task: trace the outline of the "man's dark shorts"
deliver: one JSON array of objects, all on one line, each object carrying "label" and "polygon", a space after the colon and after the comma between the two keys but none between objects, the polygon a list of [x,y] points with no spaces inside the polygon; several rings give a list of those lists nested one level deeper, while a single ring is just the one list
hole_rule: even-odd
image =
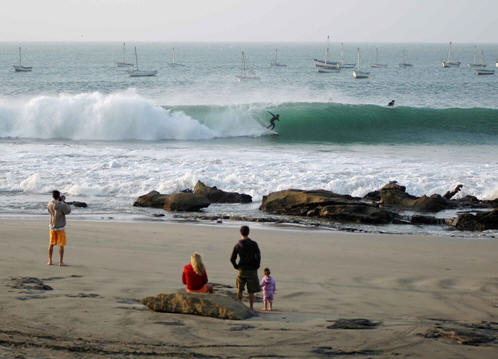
[{"label": "man's dark shorts", "polygon": [[240,292],[244,292],[245,287],[247,283],[247,289],[248,293],[255,293],[260,291],[259,281],[258,277],[257,270],[243,270],[239,269],[238,274],[236,280],[236,285],[239,291]]}]

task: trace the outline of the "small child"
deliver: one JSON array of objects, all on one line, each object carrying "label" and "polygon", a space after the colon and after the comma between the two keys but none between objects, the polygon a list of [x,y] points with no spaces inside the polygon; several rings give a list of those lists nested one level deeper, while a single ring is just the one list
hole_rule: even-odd
[{"label": "small child", "polygon": [[264,296],[264,303],[265,307],[264,310],[268,312],[268,303],[269,305],[269,310],[272,311],[272,305],[274,294],[276,290],[276,283],[273,277],[270,276],[271,273],[269,268],[264,268],[264,276],[261,281],[260,283],[260,287],[263,288]]}]

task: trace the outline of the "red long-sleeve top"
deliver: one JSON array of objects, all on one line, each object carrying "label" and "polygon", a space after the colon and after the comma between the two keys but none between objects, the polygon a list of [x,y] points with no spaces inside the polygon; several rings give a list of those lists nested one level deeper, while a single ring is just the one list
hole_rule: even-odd
[{"label": "red long-sleeve top", "polygon": [[182,275],[182,280],[183,284],[186,284],[187,288],[187,289],[196,290],[201,289],[204,285],[208,283],[208,279],[207,274],[205,271],[202,276],[200,276],[196,273],[195,272],[191,264],[187,264],[184,268]]}]

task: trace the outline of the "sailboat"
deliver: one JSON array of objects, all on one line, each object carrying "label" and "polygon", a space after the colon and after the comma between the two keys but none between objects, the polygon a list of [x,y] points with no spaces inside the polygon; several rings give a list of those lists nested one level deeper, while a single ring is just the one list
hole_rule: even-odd
[{"label": "sailboat", "polygon": [[175,48],[173,48],[172,51],[172,57],[173,61],[170,63],[168,64],[171,66],[185,66],[184,64],[178,63],[176,61],[176,55]]},{"label": "sailboat", "polygon": [[406,53],[404,48],[402,51],[402,62],[398,64],[400,68],[408,68],[413,67],[413,64],[409,63],[406,62]]},{"label": "sailboat", "polygon": [[130,78],[131,77],[148,77],[157,75],[158,71],[156,70],[151,70],[147,71],[143,70],[140,70],[138,64],[138,59],[136,47],[134,48],[135,54],[136,63],[135,65],[135,69],[129,71]]},{"label": "sailboat", "polygon": [[484,69],[485,63],[483,50],[481,50],[481,60],[480,58],[481,63],[483,66],[477,69],[476,69],[475,73],[478,75],[492,75],[496,72],[495,71],[494,69]]},{"label": "sailboat", "polygon": [[446,61],[442,61],[442,64],[443,68],[458,67],[460,67],[461,62],[459,61],[451,61],[451,54],[452,46],[452,42],[449,42],[447,58]]},{"label": "sailboat", "polygon": [[329,53],[329,42],[330,36],[327,36],[327,45],[325,51],[325,58],[324,60],[314,59],[313,60],[317,70],[317,72],[322,73],[336,73],[340,72],[341,68],[339,63],[338,62],[334,62],[328,61]]},{"label": "sailboat", "polygon": [[256,76],[253,74],[247,74],[246,65],[246,59],[244,51],[242,51],[242,62],[241,75],[236,77],[240,83],[241,82],[247,80],[260,80],[260,77]]},{"label": "sailboat", "polygon": [[118,62],[116,63],[117,67],[132,67],[135,66],[131,63],[126,62],[125,57],[126,59],[126,53],[125,42],[123,42],[122,49],[122,55],[123,57],[121,62]]},{"label": "sailboat", "polygon": [[288,65],[280,63],[278,61],[278,49],[275,49],[275,56],[274,61],[270,64],[271,66],[280,67],[285,67]]},{"label": "sailboat", "polygon": [[361,71],[360,62],[360,50],[358,47],[357,52],[357,65],[356,70],[353,70],[353,75],[355,79],[363,79],[368,78],[370,73],[369,72]]},{"label": "sailboat", "polygon": [[466,65],[471,69],[482,68],[486,67],[486,64],[483,63],[482,56],[482,50],[481,53],[481,63],[477,63],[478,48],[476,45],[475,47],[473,61],[473,63],[470,63]]},{"label": "sailboat", "polygon": [[23,66],[22,64],[21,51],[21,47],[19,47],[19,65],[13,65],[15,72],[30,72],[32,71],[32,67],[30,66]]},{"label": "sailboat", "polygon": [[389,65],[386,64],[383,64],[379,63],[379,52],[377,47],[376,50],[376,58],[375,63],[371,64],[370,67],[373,68],[385,68]]},{"label": "sailboat", "polygon": [[341,56],[340,67],[343,68],[353,68],[357,65],[355,64],[348,64],[344,63],[344,46],[342,42],[341,45]]}]

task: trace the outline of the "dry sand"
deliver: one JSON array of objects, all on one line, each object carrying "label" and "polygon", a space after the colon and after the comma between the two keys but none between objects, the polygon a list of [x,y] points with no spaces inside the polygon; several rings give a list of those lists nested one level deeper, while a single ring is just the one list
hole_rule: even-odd
[{"label": "dry sand", "polygon": [[[181,288],[181,272],[194,250],[202,254],[211,282],[233,286],[235,273],[229,261],[230,252],[238,238],[238,227],[153,223],[106,223],[78,222],[69,220],[65,267],[47,266],[48,223],[37,221],[0,221],[0,358],[108,358],[173,357],[186,358],[320,358],[329,357],[388,358],[395,357],[426,358],[498,358],[498,342],[476,346],[462,345],[445,338],[431,339],[422,335],[435,326],[498,321],[498,239],[481,240],[401,235],[370,235],[263,227],[253,227],[250,237],[259,243],[262,253],[262,266],[269,266],[277,283],[273,313],[259,311],[256,317],[243,321],[229,321],[203,317],[150,312],[135,300]],[[369,330],[329,330],[330,321],[340,318],[365,318],[383,323],[377,328]],[[53,291],[28,291],[8,287],[10,277],[36,277],[53,287]],[[58,252],[54,250],[54,262],[58,261]]]}]

